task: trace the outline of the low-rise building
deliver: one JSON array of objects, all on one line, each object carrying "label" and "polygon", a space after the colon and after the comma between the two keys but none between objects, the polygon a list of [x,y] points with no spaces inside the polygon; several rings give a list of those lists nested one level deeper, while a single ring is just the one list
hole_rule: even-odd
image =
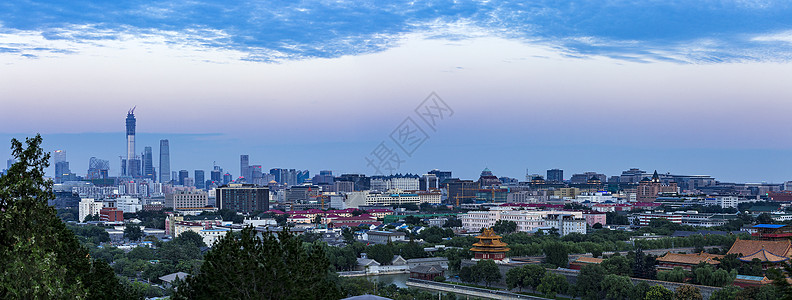
[{"label": "low-rise building", "polygon": [[407,235],[403,232],[397,231],[381,231],[371,230],[366,233],[366,240],[372,243],[379,244],[386,244],[390,242],[405,241]]},{"label": "low-rise building", "polygon": [[678,214],[664,213],[642,213],[637,216],[638,223],[642,226],[648,226],[652,219],[664,219],[676,224],[682,224],[682,216]]}]

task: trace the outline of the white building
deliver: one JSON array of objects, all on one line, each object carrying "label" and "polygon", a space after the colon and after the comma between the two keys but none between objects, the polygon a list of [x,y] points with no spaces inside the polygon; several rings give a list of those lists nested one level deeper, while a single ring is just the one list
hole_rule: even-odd
[{"label": "white building", "polygon": [[95,199],[91,198],[82,198],[79,204],[78,212],[79,216],[79,221],[84,223],[85,218],[89,215],[99,215],[100,211],[103,206],[103,202],[99,201],[95,201]]},{"label": "white building", "polygon": [[581,203],[588,201],[592,203],[603,203],[607,201],[616,202],[618,199],[614,197],[611,193],[607,192],[597,192],[593,193],[582,193],[576,196],[572,201]]},{"label": "white building", "polygon": [[741,201],[739,197],[733,196],[721,196],[723,197],[709,198],[705,199],[705,205],[713,205],[718,206],[724,208],[737,208],[739,203],[750,202],[745,200]]},{"label": "white building", "polygon": [[116,207],[124,213],[135,213],[142,210],[142,205],[139,198],[134,197],[130,196],[122,196],[116,199],[115,198]]},{"label": "white building", "polygon": [[222,237],[226,235],[232,229],[224,228],[214,228],[210,229],[203,229],[198,232],[203,239],[203,241],[207,246],[212,247],[214,243]]},{"label": "white building", "polygon": [[[477,231],[494,226],[497,221],[502,220],[515,222],[517,225],[517,231],[524,232],[533,232],[542,227],[555,227],[559,229],[559,234],[565,235],[571,232],[575,232],[586,233],[586,223],[582,212],[571,212],[545,211],[515,210],[509,207],[495,207],[488,211],[470,211],[459,216],[464,228],[469,231]],[[561,220],[566,222],[559,222],[557,215],[570,216],[568,218]]]},{"label": "white building", "polygon": [[165,208],[172,208],[178,210],[187,209],[187,210],[207,207],[208,203],[208,195],[206,192],[199,190],[178,190],[165,195]]},{"label": "white building", "polygon": [[399,190],[392,190],[385,193],[377,193],[373,192],[366,195],[366,205],[371,206],[391,206],[405,204],[409,203],[418,205],[420,201],[419,195],[414,193],[405,193]]},{"label": "white building", "polygon": [[370,181],[370,190],[383,192],[395,189],[404,190],[418,190],[420,183],[419,178],[409,177],[392,177],[390,178],[372,178]]}]

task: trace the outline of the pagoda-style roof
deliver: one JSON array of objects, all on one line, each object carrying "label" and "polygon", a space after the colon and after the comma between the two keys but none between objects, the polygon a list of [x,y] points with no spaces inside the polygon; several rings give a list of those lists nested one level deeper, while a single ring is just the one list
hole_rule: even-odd
[{"label": "pagoda-style roof", "polygon": [[760,240],[742,240],[738,238],[727,253],[728,254],[733,254],[752,255],[759,252],[763,249],[777,256],[789,257],[792,246],[789,239],[776,241]]},{"label": "pagoda-style roof", "polygon": [[668,252],[668,253],[661,257],[656,258],[658,262],[671,263],[692,265],[696,265],[702,262],[708,263],[709,264],[716,265],[720,263],[719,259],[723,258],[725,255],[718,255],[706,253],[705,252],[688,254],[681,254]]},{"label": "pagoda-style roof", "polygon": [[746,262],[750,262],[754,259],[758,259],[764,262],[777,263],[789,260],[790,258],[774,254],[770,252],[763,248],[762,249],[754,253],[738,258],[741,261]]},{"label": "pagoda-style roof", "polygon": [[482,233],[478,236],[479,242],[473,244],[473,248],[469,250],[476,252],[506,252],[510,250],[507,246],[509,245],[499,240],[503,237],[495,234],[493,230],[489,228],[485,228]]}]

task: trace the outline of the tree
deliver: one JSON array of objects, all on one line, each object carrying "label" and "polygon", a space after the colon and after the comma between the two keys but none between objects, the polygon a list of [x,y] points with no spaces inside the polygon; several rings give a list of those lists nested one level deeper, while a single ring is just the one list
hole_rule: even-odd
[{"label": "tree", "polygon": [[747,287],[741,291],[737,292],[734,299],[737,300],[774,300],[780,298],[776,290],[773,286],[766,285],[757,287],[755,286]]},{"label": "tree", "polygon": [[180,245],[192,245],[199,248],[207,246],[203,240],[203,238],[197,233],[193,231],[185,231],[178,235],[173,241]]},{"label": "tree", "polygon": [[594,229],[601,229],[603,228],[602,224],[598,222],[599,223],[595,223],[592,227]]},{"label": "tree", "polygon": [[473,272],[473,268],[469,266],[465,266],[461,268],[459,272],[459,277],[461,281],[466,282],[474,282]]},{"label": "tree", "polygon": [[394,255],[393,249],[390,245],[382,244],[378,244],[367,247],[367,254],[368,258],[376,260],[379,264],[385,265],[390,264],[393,259]]},{"label": "tree", "polygon": [[506,276],[505,280],[508,288],[510,290],[517,288],[521,291],[524,286],[524,280],[527,274],[527,271],[525,267],[516,267],[510,269],[506,272]]},{"label": "tree", "polygon": [[685,282],[688,276],[688,272],[680,267],[676,267],[670,271],[665,271],[657,272],[657,279],[662,281],[679,282]]},{"label": "tree", "polygon": [[481,280],[484,281],[486,286],[489,287],[491,283],[500,281],[502,277],[499,268],[496,263],[492,260],[479,260],[475,266],[475,272],[479,275]]},{"label": "tree", "polygon": [[143,235],[143,233],[139,226],[131,224],[127,224],[125,227],[124,232],[124,237],[132,241],[137,241],[141,239]]},{"label": "tree", "polygon": [[610,258],[603,261],[601,265],[605,268],[606,272],[610,274],[613,274],[625,276],[630,276],[632,273],[629,262],[627,257],[621,256],[615,256]]},{"label": "tree", "polygon": [[497,220],[492,228],[492,229],[499,234],[506,234],[510,233],[515,232],[517,228],[517,224],[515,222],[506,220]]},{"label": "tree", "polygon": [[546,269],[541,266],[537,265],[529,265],[524,267],[525,271],[525,276],[523,280],[523,286],[531,287],[531,289],[536,290],[541,283],[542,277],[543,279],[546,272]]},{"label": "tree", "polygon": [[545,262],[553,265],[557,267],[567,267],[568,263],[568,251],[565,245],[559,242],[551,242],[545,244],[543,249],[545,256]]},{"label": "tree", "polygon": [[131,260],[143,260],[147,261],[155,259],[155,255],[154,250],[151,249],[146,247],[136,247],[131,250],[131,251],[127,253],[127,258]]},{"label": "tree", "polygon": [[788,282],[787,278],[792,275],[792,265],[786,262],[779,263],[778,269],[772,269],[768,270],[767,275],[769,279],[773,280],[773,284],[776,288],[779,297],[783,299],[792,299],[792,285]]},{"label": "tree", "polygon": [[352,229],[348,227],[344,227],[342,231],[342,236],[346,244],[351,244],[355,242],[355,237],[354,233]]},{"label": "tree", "polygon": [[733,286],[727,286],[721,289],[717,290],[713,292],[709,299],[712,300],[731,300],[735,299],[736,296],[739,291],[741,291],[741,288],[731,285]]},{"label": "tree", "polygon": [[613,274],[609,274],[603,278],[601,284],[601,288],[605,293],[606,298],[609,299],[619,300],[628,299],[632,292],[633,286],[628,276],[621,276]]},{"label": "tree", "polygon": [[304,248],[301,240],[285,230],[277,235],[268,233],[258,236],[252,227],[247,227],[238,235],[227,235],[219,240],[206,255],[204,263],[196,274],[186,278],[174,295],[173,299],[248,299],[253,298],[276,299],[336,299],[343,298],[340,291],[331,277],[328,261],[322,247],[316,244]]},{"label": "tree", "polygon": [[674,294],[674,300],[702,300],[703,297],[699,288],[689,285],[684,285],[677,288]]},{"label": "tree", "polygon": [[600,265],[587,265],[582,267],[578,276],[576,286],[578,294],[584,299],[600,299],[603,297],[599,294],[602,291],[601,282],[606,275],[605,269]]},{"label": "tree", "polygon": [[767,213],[763,213],[758,216],[757,216],[756,220],[758,224],[773,224],[774,220],[773,220],[771,215]]},{"label": "tree", "polygon": [[542,279],[540,284],[537,289],[541,293],[550,298],[554,298],[556,294],[566,293],[569,287],[569,284],[565,276],[558,274],[548,272]]},{"label": "tree", "polygon": [[673,300],[674,293],[666,288],[660,285],[653,285],[648,291],[645,296],[645,300]]},{"label": "tree", "polygon": [[650,286],[646,281],[642,281],[633,287],[633,288],[632,292],[630,296],[630,300],[642,300],[646,297],[646,293],[650,290]]},{"label": "tree", "polygon": [[41,148],[42,139],[39,134],[35,137],[26,139],[25,146],[16,139],[12,139],[12,153],[16,161],[0,179],[0,274],[0,297],[14,299],[83,298],[111,298],[124,299],[132,296],[117,279],[106,262],[89,258],[88,250],[82,247],[75,236],[58,217],[55,209],[48,205],[48,201],[54,199],[52,191],[52,181],[44,179],[44,170],[48,165],[50,155]]},{"label": "tree", "polygon": [[454,216],[450,217],[449,217],[443,226],[444,227],[449,228],[453,228],[462,227],[462,221]]}]

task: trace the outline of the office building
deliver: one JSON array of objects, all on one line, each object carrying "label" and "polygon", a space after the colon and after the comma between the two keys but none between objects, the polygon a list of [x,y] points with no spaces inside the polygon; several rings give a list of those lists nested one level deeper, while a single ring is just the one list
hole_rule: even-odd
[{"label": "office building", "polygon": [[223,185],[226,185],[233,181],[233,178],[231,174],[229,173],[224,173],[222,181]]},{"label": "office building", "polygon": [[170,182],[173,178],[171,175],[170,167],[169,144],[169,140],[165,139],[160,140],[160,158],[159,162],[160,178],[160,183],[166,183]]},{"label": "office building", "polygon": [[546,182],[557,183],[563,182],[564,179],[563,174],[563,170],[559,169],[549,169],[551,170],[547,170]]},{"label": "office building", "polygon": [[216,189],[216,202],[218,209],[228,209],[234,211],[246,213],[257,211],[264,211],[269,210],[269,188],[265,187],[258,187],[252,184],[229,184]]},{"label": "office building", "polygon": [[109,177],[108,173],[109,171],[109,161],[96,158],[97,157],[91,157],[89,161],[89,170],[88,168],[86,179],[105,179]]},{"label": "office building", "polygon": [[195,170],[194,173],[195,187],[199,189],[205,189],[205,181],[204,177],[205,175],[203,170]]},{"label": "office building", "polygon": [[240,155],[240,177],[244,177],[246,180],[250,180],[250,174],[248,174],[249,166],[249,155]]},{"label": "office building", "polygon": [[78,214],[78,218],[79,222],[84,222],[86,217],[90,215],[99,215],[101,210],[103,206],[103,202],[99,201],[95,201],[95,199],[91,198],[82,198],[79,203]]},{"label": "office building", "polygon": [[61,150],[57,150],[53,152],[53,156],[55,171],[55,183],[61,183],[65,181],[65,178],[69,178],[70,170],[68,161],[66,161],[65,151]]},{"label": "office building", "polygon": [[180,170],[178,173],[178,181],[179,185],[185,186],[185,179],[189,177],[189,172],[186,170]]},{"label": "office building", "polygon": [[156,182],[156,176],[155,169],[153,165],[153,160],[152,147],[146,146],[143,153],[142,157],[143,163],[143,172],[142,176],[143,178],[152,180],[152,182]]},{"label": "office building", "polygon": [[420,179],[419,185],[419,189],[422,191],[427,191],[435,189],[438,189],[439,187],[438,177],[434,174],[424,174]]},{"label": "office building", "polygon": [[452,172],[450,171],[441,171],[437,169],[428,172],[428,174],[436,175],[438,182],[439,185],[443,185],[445,181],[452,178]]},{"label": "office building", "polygon": [[164,207],[178,210],[193,210],[197,208],[204,208],[208,206],[208,194],[204,191],[192,191],[180,190],[165,195]]}]

